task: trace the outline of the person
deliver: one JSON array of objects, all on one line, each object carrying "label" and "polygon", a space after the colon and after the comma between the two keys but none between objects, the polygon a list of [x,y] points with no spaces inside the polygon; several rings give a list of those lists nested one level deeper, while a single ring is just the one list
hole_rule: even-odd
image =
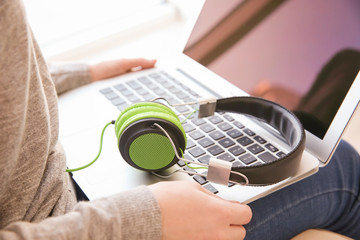
[{"label": "person", "polygon": [[130,71],[135,68],[149,68],[154,66],[155,60],[139,59],[124,59],[108,61],[89,66],[82,64],[47,64],[44,59],[26,20],[23,4],[20,0],[0,0],[0,9],[0,121],[0,239],[216,239],[242,239],[245,235],[244,224],[248,223],[251,217],[251,211],[249,207],[240,203],[223,200],[194,183],[188,182],[164,182],[148,186],[143,186],[108,197],[91,201],[77,202],[75,189],[70,176],[66,171],[66,162],[65,155],[58,138],[58,120],[57,95],[86,84]]},{"label": "person", "polygon": [[148,186],[143,186],[105,198],[89,201],[77,202],[75,188],[70,177],[66,172],[66,159],[58,138],[57,95],[82,85],[128,72],[137,67],[149,68],[154,66],[155,60],[139,59],[127,59],[115,60],[89,66],[82,64],[62,65],[46,63],[26,21],[23,6],[20,0],[0,0],[0,77],[0,239],[243,239],[246,233],[246,239],[287,239],[308,228],[321,227],[359,238],[359,229],[356,225],[359,219],[359,156],[354,149],[345,142],[341,142],[330,164],[311,177],[252,203],[248,206],[235,202],[224,200],[209,192],[196,183],[188,182],[162,182]]}]

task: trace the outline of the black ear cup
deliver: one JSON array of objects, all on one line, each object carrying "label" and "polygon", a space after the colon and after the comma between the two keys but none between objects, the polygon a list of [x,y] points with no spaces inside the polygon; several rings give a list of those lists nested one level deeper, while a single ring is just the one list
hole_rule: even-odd
[{"label": "black ear cup", "polygon": [[[135,104],[124,110],[118,118],[115,124],[115,129],[118,140],[120,152],[125,161],[135,168],[148,171],[157,171],[168,168],[173,165],[178,161],[174,151],[173,143],[178,152],[178,156],[182,156],[186,146],[186,137],[185,132],[176,114],[170,109],[162,104],[151,102],[144,102]],[[170,140],[162,130],[154,125],[154,122],[158,124],[170,135]]]}]

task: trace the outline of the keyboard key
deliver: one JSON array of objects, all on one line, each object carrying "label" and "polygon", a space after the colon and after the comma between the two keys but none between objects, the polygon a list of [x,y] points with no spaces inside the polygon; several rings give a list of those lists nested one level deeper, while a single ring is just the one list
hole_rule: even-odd
[{"label": "keyboard key", "polygon": [[201,132],[198,130],[194,131],[189,133],[190,137],[191,137],[195,140],[197,140],[204,137],[205,135]]},{"label": "keyboard key", "polygon": [[261,144],[263,144],[267,142],[266,140],[259,136],[255,136],[254,139]]},{"label": "keyboard key", "polygon": [[189,95],[187,95],[187,94],[183,92],[180,92],[176,94],[177,97],[181,99],[184,99],[189,97]]},{"label": "keyboard key", "polygon": [[150,73],[149,75],[151,78],[155,78],[156,79],[161,78],[161,75],[157,73]]},{"label": "keyboard key", "polygon": [[110,92],[104,95],[108,100],[112,100],[119,97],[115,92]]},{"label": "keyboard key", "polygon": [[270,153],[268,152],[264,152],[266,153],[263,153],[257,156],[260,158],[260,159],[267,163],[270,162],[271,162],[277,159],[277,158]]},{"label": "keyboard key", "polygon": [[181,103],[176,99],[174,98],[169,96],[169,97],[166,98],[167,102],[169,102],[171,104],[176,104]]},{"label": "keyboard key", "polygon": [[197,118],[191,121],[197,126],[199,126],[207,122],[202,118]]},{"label": "keyboard key", "polygon": [[186,106],[179,106],[174,108],[176,109],[176,110],[181,113],[188,112],[191,110]]},{"label": "keyboard key", "polygon": [[209,124],[204,124],[206,125],[203,125],[199,128],[202,130],[207,133],[212,131],[215,130],[215,127]]},{"label": "keyboard key", "polygon": [[156,95],[161,96],[166,93],[165,92],[163,89],[157,88],[159,89],[156,89],[153,91]]},{"label": "keyboard key", "polygon": [[229,150],[227,150],[233,154],[233,155],[237,156],[242,154],[246,152],[244,149],[239,146],[235,146],[231,148]]},{"label": "keyboard key", "polygon": [[254,154],[257,154],[265,150],[265,149],[261,147],[261,146],[257,144],[252,144],[254,145],[249,146],[247,149]]},{"label": "keyboard key", "polygon": [[256,135],[252,130],[248,129],[244,129],[243,131],[250,136],[252,136]]},{"label": "keyboard key", "polygon": [[145,99],[143,100],[149,101],[155,98],[156,97],[152,94],[149,93],[147,94],[142,95],[142,97]]},{"label": "keyboard key", "polygon": [[127,96],[127,98],[130,102],[135,103],[135,102],[139,102],[140,100],[137,96],[133,95],[129,95],[131,96]]},{"label": "keyboard key", "polygon": [[161,97],[167,100],[168,101],[173,98],[170,94],[166,93],[164,94],[163,94],[160,96],[158,97]]},{"label": "keyboard key", "polygon": [[118,106],[116,105],[121,105],[127,102],[123,99],[119,97],[117,98],[116,98],[112,100],[111,101],[113,105]]},{"label": "keyboard key", "polygon": [[126,104],[123,104],[121,105],[117,105],[117,108],[121,111],[122,111],[130,105]]},{"label": "keyboard key", "polygon": [[280,151],[281,152],[276,153],[276,155],[280,158],[287,156],[286,155],[286,154]]},{"label": "keyboard key", "polygon": [[158,82],[160,84],[164,84],[168,82],[165,78],[161,77],[156,79],[155,78],[156,82]]},{"label": "keyboard key", "polygon": [[187,174],[189,174],[191,176],[193,176],[193,174],[191,174],[192,173],[196,173],[196,170],[187,166],[186,166],[183,168],[185,171],[192,172]]},{"label": "keyboard key", "polygon": [[127,89],[125,85],[123,84],[118,84],[114,86],[115,89],[119,91],[123,91]]},{"label": "keyboard key", "polygon": [[143,77],[139,77],[138,80],[145,85],[149,84],[150,82],[151,84],[151,80],[148,78],[144,76]]},{"label": "keyboard key", "polygon": [[156,84],[152,83],[150,83],[146,85],[149,89],[154,90],[159,88]]},{"label": "keyboard key", "polygon": [[221,155],[216,158],[223,160],[230,162],[234,161],[236,159],[228,153],[225,153]]},{"label": "keyboard key", "polygon": [[227,148],[234,145],[236,143],[234,142],[230,139],[228,138],[226,138],[221,140],[220,139],[219,144],[225,148]]},{"label": "keyboard key", "polygon": [[234,125],[240,129],[244,128],[245,126],[241,123],[237,121],[233,122]]},{"label": "keyboard key", "polygon": [[246,137],[243,137],[237,140],[237,142],[239,142],[242,146],[246,146],[254,142],[249,138],[245,136]]},{"label": "keyboard key", "polygon": [[235,120],[234,119],[232,116],[225,114],[223,117],[229,121],[231,122]]},{"label": "keyboard key", "polygon": [[211,156],[207,154],[203,156],[199,158],[198,157],[198,161],[204,164],[209,164],[210,157]]},{"label": "keyboard key", "polygon": [[226,133],[233,138],[234,138],[234,139],[239,137],[243,135],[239,130],[235,129],[231,130]]},{"label": "keyboard key", "polygon": [[150,94],[148,91],[143,88],[139,88],[141,89],[137,89],[136,92],[137,93],[140,95],[143,95]]},{"label": "keyboard key", "polygon": [[182,125],[183,127],[185,132],[187,133],[192,131],[195,130],[195,127],[189,123],[184,124]]},{"label": "keyboard key", "polygon": [[193,179],[201,185],[203,185],[208,182],[207,181],[204,177],[198,175],[194,175],[193,178]]},{"label": "keyboard key", "polygon": [[232,129],[232,127],[229,123],[225,122],[217,125],[222,131],[227,131],[231,129]]},{"label": "keyboard key", "polygon": [[194,91],[190,89],[189,92],[189,93],[195,97],[199,98],[202,96],[200,95]]},{"label": "keyboard key", "polygon": [[214,194],[218,193],[218,191],[214,186],[210,184],[206,184],[205,186],[204,184],[204,188],[208,190]]},{"label": "keyboard key", "polygon": [[198,142],[202,147],[206,148],[214,144],[214,142],[208,138],[204,138],[199,141]]},{"label": "keyboard key", "polygon": [[172,86],[172,87],[168,89],[171,93],[175,94],[175,95],[181,92],[182,91],[178,88],[174,86]]},{"label": "keyboard key", "polygon": [[280,150],[271,144],[269,143],[264,146],[272,152],[278,152],[276,151]]},{"label": "keyboard key", "polygon": [[122,95],[124,95],[126,97],[133,95],[132,91],[129,90],[129,89],[125,89],[120,91]]},{"label": "keyboard key", "polygon": [[165,80],[165,81],[162,82],[162,86],[166,89],[172,88],[173,86],[173,84]]},{"label": "keyboard key", "polygon": [[195,146],[196,146],[195,141],[194,143],[191,139],[187,139],[187,144],[186,149],[189,149]]},{"label": "keyboard key", "polygon": [[190,148],[189,153],[195,158],[197,158],[205,154],[206,153],[203,149],[199,147],[196,147],[191,149]]},{"label": "keyboard key", "polygon": [[223,121],[219,116],[212,116],[207,119],[214,124],[217,124]]},{"label": "keyboard key", "polygon": [[178,160],[177,164],[181,167],[182,167],[186,166],[185,162],[182,160]]},{"label": "keyboard key", "polygon": [[213,146],[207,149],[208,152],[214,156],[218,155],[224,152],[224,151],[220,146],[216,145],[214,146]]},{"label": "keyboard key", "polygon": [[109,87],[110,88],[105,88],[100,90],[100,93],[105,94],[112,92],[114,91]]},{"label": "keyboard key", "polygon": [[[194,161],[194,160],[189,154],[185,153],[183,158],[186,160],[190,160]],[[184,162],[184,164],[185,164],[185,163]]]},{"label": "keyboard key", "polygon": [[249,153],[245,154],[239,157],[238,159],[242,161],[243,163],[247,164],[247,165],[252,163],[258,160],[254,157],[254,156]]},{"label": "keyboard key", "polygon": [[215,139],[213,140],[218,140],[226,136],[221,132],[219,131],[214,131],[216,132],[213,132],[209,134],[211,138]]},{"label": "keyboard key", "polygon": [[132,81],[128,81],[127,83],[132,89],[136,90],[142,88],[140,84],[134,80],[130,80]]},{"label": "keyboard key", "polygon": [[236,161],[232,163],[232,167],[239,167],[244,166],[240,161]]}]

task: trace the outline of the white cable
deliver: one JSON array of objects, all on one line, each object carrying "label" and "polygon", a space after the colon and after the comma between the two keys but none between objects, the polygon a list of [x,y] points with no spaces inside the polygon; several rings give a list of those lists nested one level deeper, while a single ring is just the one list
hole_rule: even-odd
[{"label": "white cable", "polygon": [[[156,123],[152,124],[157,127],[163,131],[163,132],[169,140],[174,150],[175,154],[178,159],[183,161],[187,163],[191,163],[206,167],[209,167],[209,165],[194,161],[185,159],[179,156],[175,145],[170,136],[165,129],[158,124]],[[197,175],[208,178],[206,177],[208,176],[204,174],[200,174],[196,172],[192,172],[181,169],[179,169],[173,172],[168,175],[161,175],[157,173],[151,172],[158,177],[167,178],[173,175],[174,173],[179,172],[183,172],[196,175]],[[249,181],[247,177],[243,174],[238,172],[232,171],[229,172],[235,174],[236,174],[242,177],[245,181],[245,183],[240,183],[233,181],[229,179],[228,182],[229,182],[241,185],[248,185],[249,183]]]}]

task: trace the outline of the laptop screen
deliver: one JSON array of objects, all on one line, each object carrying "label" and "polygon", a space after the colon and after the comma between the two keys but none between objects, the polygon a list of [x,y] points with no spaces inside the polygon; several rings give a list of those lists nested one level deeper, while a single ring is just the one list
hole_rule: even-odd
[{"label": "laptop screen", "polygon": [[253,96],[259,96],[277,102],[291,110],[297,115],[307,130],[322,139],[325,135],[335,115],[358,72],[360,68],[360,0],[317,0],[295,0],[281,1],[267,0],[263,1],[237,0],[220,1],[216,0],[207,0],[204,5],[186,46],[184,53]]}]

